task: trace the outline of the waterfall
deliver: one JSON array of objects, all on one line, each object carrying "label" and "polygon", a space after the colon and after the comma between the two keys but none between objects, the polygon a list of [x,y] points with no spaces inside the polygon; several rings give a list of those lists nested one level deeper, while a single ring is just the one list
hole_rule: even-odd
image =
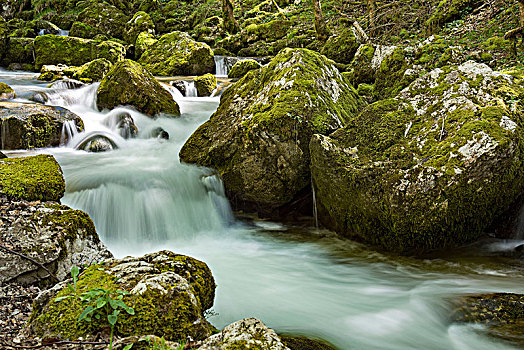
[{"label": "waterfall", "polygon": [[68,120],[63,123],[62,128],[60,143],[61,146],[66,146],[67,143],[76,136],[78,132],[76,124],[74,120]]},{"label": "waterfall", "polygon": [[61,36],[69,36],[69,32],[68,30],[64,30],[60,29],[58,35]]},{"label": "waterfall", "polygon": [[216,69],[216,76],[219,77],[227,77],[228,72],[229,70],[225,63],[226,56],[217,56],[219,55],[215,56],[214,57]]},{"label": "waterfall", "polygon": [[186,97],[196,97],[198,96],[198,92],[195,86],[195,85],[194,81],[183,81],[184,86],[186,91],[185,96]]},{"label": "waterfall", "polygon": [[90,108],[94,110],[96,109],[96,92],[100,83],[96,83],[89,85],[77,89],[71,90],[72,89],[63,90],[59,89],[48,92],[46,94],[47,99],[46,104],[56,106],[56,105],[66,107],[70,106],[79,105]]}]

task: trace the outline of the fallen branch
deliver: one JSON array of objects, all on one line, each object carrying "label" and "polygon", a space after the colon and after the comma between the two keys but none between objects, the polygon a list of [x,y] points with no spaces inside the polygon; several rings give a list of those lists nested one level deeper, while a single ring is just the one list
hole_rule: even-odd
[{"label": "fallen branch", "polygon": [[20,253],[10,249],[0,244],[0,248],[10,253],[18,256],[29,261],[45,270],[49,275],[51,277],[59,283],[59,279],[45,266],[32,258]]}]

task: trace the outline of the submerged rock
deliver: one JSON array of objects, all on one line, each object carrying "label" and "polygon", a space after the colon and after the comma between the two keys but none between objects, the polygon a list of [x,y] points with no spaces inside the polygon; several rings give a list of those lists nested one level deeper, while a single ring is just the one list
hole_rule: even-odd
[{"label": "submerged rock", "polygon": [[298,192],[306,190],[310,183],[309,160],[309,140],[314,133],[328,134],[344,125],[364,105],[354,90],[331,62],[319,54],[305,49],[287,49],[280,52],[266,67],[250,72],[223,93],[217,112],[190,137],[180,152],[180,160],[214,168],[220,172],[229,195],[240,207],[252,209],[253,204],[262,212],[270,212],[290,202]]},{"label": "submerged rock", "polygon": [[101,42],[92,40],[65,36],[49,35],[43,35],[38,37],[34,40],[35,60],[35,65],[38,70],[44,65],[54,65],[63,64],[75,66],[80,66],[96,59],[103,58],[113,63],[120,61],[125,58],[125,47],[118,43],[111,41],[105,41]]},{"label": "submerged rock", "polygon": [[83,150],[89,152],[104,152],[113,150],[118,148],[112,139],[106,136],[102,135],[93,135],[88,137],[77,146],[76,149]]},{"label": "submerged rock", "polygon": [[194,78],[194,82],[197,93],[199,97],[203,97],[210,96],[217,87],[217,80],[215,76],[215,75],[209,73],[204,75]]},{"label": "submerged rock", "polygon": [[487,326],[488,334],[495,337],[511,342],[518,346],[524,346],[524,334],[522,331],[524,328],[524,295],[520,294],[504,293],[496,293],[494,294],[488,294],[472,296],[468,296],[461,299],[452,314],[451,319],[456,322],[478,323]]},{"label": "submerged rock", "polygon": [[10,102],[0,102],[0,144],[3,149],[26,149],[48,147],[56,147],[60,145],[64,122],[72,121],[78,131],[82,131],[84,127],[83,123],[80,117],[64,108],[39,105]]},{"label": "submerged rock", "polygon": [[[131,257],[109,260],[89,267],[82,272],[77,283],[77,289],[80,294],[96,287],[112,290],[123,290],[131,292],[123,297],[123,301],[134,308],[133,316],[123,311],[118,318],[118,334],[123,337],[150,334],[163,337],[167,340],[185,339],[189,336],[196,340],[205,339],[216,330],[203,316],[203,312],[214,304],[215,283],[210,270],[206,264],[193,258],[166,251],[162,251],[137,258]],[[75,339],[100,332],[106,326],[107,322],[76,322],[83,309],[82,305],[75,297],[56,302],[54,298],[68,295],[71,291],[63,285],[39,296],[35,302],[33,314],[30,325],[32,332],[37,336]]]},{"label": "submerged rock", "polygon": [[8,158],[0,160],[0,194],[6,196],[31,201],[53,201],[58,202],[63,195],[65,190],[65,183],[62,174],[61,168],[53,157],[48,155],[39,155],[32,157]]},{"label": "submerged rock", "polygon": [[132,138],[136,137],[138,133],[138,129],[134,122],[132,117],[128,112],[123,112],[123,113],[112,115],[104,120],[104,124],[113,130],[115,130],[125,139]]},{"label": "submerged rock", "polygon": [[242,78],[248,72],[252,70],[258,69],[262,67],[262,65],[256,61],[252,59],[248,59],[244,60],[241,60],[236,62],[228,73],[228,78],[238,79]]},{"label": "submerged rock", "polygon": [[104,108],[111,109],[120,105],[129,105],[134,107],[139,111],[149,116],[154,116],[160,113],[163,113],[176,116],[180,115],[179,105],[173,100],[172,95],[160,85],[150,72],[135,62],[130,60],[124,60],[114,65],[111,70],[102,81],[97,91],[97,105],[100,110]]},{"label": "submerged rock", "polygon": [[140,57],[138,62],[148,69],[152,73],[156,75],[170,76],[177,75],[202,75],[206,73],[213,73],[215,69],[215,65],[213,52],[207,44],[193,41],[188,34],[180,32],[174,32],[164,35],[156,42],[151,45]]},{"label": "submerged rock", "polygon": [[204,340],[198,349],[203,350],[216,350],[239,349],[260,349],[283,350],[291,350],[283,344],[282,341],[275,331],[267,327],[263,322],[256,318],[247,318],[226,326],[221,332],[210,337]]},{"label": "submerged rock", "polygon": [[462,65],[438,68],[415,81],[395,98],[377,102],[369,106],[345,127],[329,136],[315,135],[311,141],[312,174],[321,221],[328,227],[346,236],[353,237],[389,250],[407,253],[442,248],[472,241],[517,199],[524,190],[523,174],[513,169],[520,169],[524,160],[524,141],[521,123],[522,109],[514,97],[523,93],[520,83],[513,77],[492,71],[488,66],[470,61]]},{"label": "submerged rock", "polygon": [[16,98],[16,94],[14,90],[8,85],[2,82],[0,82],[0,100],[7,100]]},{"label": "submerged rock", "polygon": [[169,140],[169,133],[163,129],[159,127],[156,127],[152,132],[152,137],[155,138]]}]

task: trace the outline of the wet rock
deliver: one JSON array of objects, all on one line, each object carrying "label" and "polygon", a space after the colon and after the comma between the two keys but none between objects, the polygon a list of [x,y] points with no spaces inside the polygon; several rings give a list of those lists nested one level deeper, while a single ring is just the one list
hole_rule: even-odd
[{"label": "wet rock", "polygon": [[204,75],[194,78],[194,82],[197,93],[199,97],[203,97],[210,96],[217,87],[217,80],[215,76],[215,75],[209,73]]},{"label": "wet rock", "polygon": [[369,106],[345,127],[328,136],[314,135],[310,145],[312,164],[311,168],[320,220],[328,227],[348,237],[354,237],[387,250],[409,253],[442,248],[473,241],[518,198],[524,189],[521,174],[511,169],[519,168],[524,156],[522,151],[524,144],[523,132],[519,123],[522,113],[513,98],[523,92],[517,80],[511,76],[492,71],[488,66],[470,61],[462,65],[438,68],[413,82],[395,98],[377,102]]},{"label": "wet rock", "polygon": [[93,135],[88,137],[77,146],[76,149],[83,150],[89,152],[95,152],[93,153],[110,151],[118,148],[112,139],[106,136],[102,135]]},{"label": "wet rock", "polygon": [[[0,235],[3,242],[7,242],[13,251],[20,252],[44,265],[61,280],[67,277],[72,266],[77,266],[111,258],[111,254],[99,239],[92,222],[88,215],[84,212],[51,202],[41,203],[37,202],[30,203],[23,201],[12,201],[0,195],[0,212],[2,219],[0,226]],[[49,285],[54,282],[45,270],[32,262],[0,249],[0,283],[16,282],[26,284],[38,283],[42,285]]]},{"label": "wet rock", "polygon": [[77,89],[86,86],[86,84],[80,81],[72,79],[67,79],[67,78],[55,82],[51,84],[50,88],[55,89]]},{"label": "wet rock", "polygon": [[64,122],[73,121],[77,130],[82,131],[84,127],[83,123],[80,117],[64,108],[39,105],[9,102],[0,102],[0,144],[3,149],[27,149],[49,147],[58,147],[60,144]]},{"label": "wet rock", "polygon": [[3,159],[8,157],[4,154],[5,153],[0,152],[0,159]]},{"label": "wet rock", "polygon": [[184,80],[178,80],[174,81],[171,81],[170,84],[172,86],[179,90],[180,92],[183,96],[186,96],[187,91],[186,86],[184,82]]},{"label": "wet rock", "polygon": [[287,49],[282,51],[265,67],[250,72],[223,93],[217,112],[190,137],[180,152],[180,160],[214,168],[219,171],[231,199],[243,208],[252,210],[254,202],[260,213],[268,213],[290,202],[301,191],[306,190],[310,183],[309,160],[309,140],[314,133],[328,134],[341,127],[365,105],[331,62],[319,54],[305,49]]},{"label": "wet rock", "polygon": [[44,65],[54,65],[63,64],[73,66],[81,66],[96,59],[104,58],[113,63],[122,60],[125,56],[125,49],[123,45],[112,41],[105,41],[101,42],[92,40],[72,37],[52,35],[43,35],[38,37],[34,40],[35,60],[35,65],[38,70]]},{"label": "wet rock", "polygon": [[38,19],[38,20],[33,21],[33,26],[38,30],[38,34],[40,35],[51,34],[55,35],[59,34],[60,30],[60,28],[54,24],[48,21],[42,19]]},{"label": "wet rock", "polygon": [[138,129],[134,122],[134,121],[130,114],[126,112],[114,115],[112,115],[105,120],[104,124],[113,130],[117,130],[120,135],[125,139],[132,138],[136,137],[138,133]]},{"label": "wet rock", "polygon": [[111,62],[104,58],[100,58],[87,63],[83,65],[74,73],[73,78],[74,79],[84,82],[89,83],[101,81],[106,74],[108,73],[112,66]]},{"label": "wet rock", "polygon": [[252,59],[249,59],[245,60],[241,60],[236,62],[228,73],[228,78],[238,79],[242,78],[248,72],[252,70],[258,69],[262,67],[262,65],[256,61]]},{"label": "wet rock", "polygon": [[53,157],[48,155],[40,155],[32,157],[7,158],[0,161],[0,194],[8,197],[31,201],[41,200],[42,201],[59,201],[63,195],[65,190],[65,185],[61,169]]},{"label": "wet rock", "polygon": [[203,350],[215,350],[238,349],[260,349],[283,350],[291,350],[285,346],[275,331],[269,328],[261,321],[255,318],[247,318],[226,326],[221,332],[210,337],[204,340],[198,349]]},{"label": "wet rock", "polygon": [[8,85],[2,82],[0,82],[0,100],[5,100],[12,99],[16,98],[16,94],[14,90]]},{"label": "wet rock", "polygon": [[131,44],[135,44],[138,36],[142,33],[145,33],[155,35],[155,26],[150,16],[146,12],[140,11],[134,14],[133,18],[126,23],[126,27],[124,35],[126,41]]},{"label": "wet rock", "polygon": [[490,335],[513,343],[518,346],[524,346],[524,334],[522,330],[524,326],[524,295],[520,294],[502,293],[497,293],[463,297],[458,301],[458,305],[451,315],[451,319],[456,322],[478,323],[486,326]]},{"label": "wet rock", "polygon": [[152,132],[152,137],[155,138],[169,140],[169,133],[163,129],[159,127],[157,128],[155,128]]},{"label": "wet rock", "polygon": [[315,339],[305,338],[307,337],[298,336],[280,335],[283,343],[291,350],[336,350],[335,347],[323,341]]},{"label": "wet rock", "polygon": [[101,82],[97,92],[97,105],[100,110],[104,108],[111,109],[120,105],[130,105],[134,107],[139,111],[151,117],[161,113],[176,116],[180,115],[180,111],[178,105],[173,99],[172,95],[160,85],[151,73],[135,62],[130,60],[125,60],[116,64]]},{"label": "wet rock", "polygon": [[213,52],[207,44],[193,41],[188,34],[180,32],[173,32],[164,35],[156,42],[149,47],[141,56],[138,62],[148,69],[152,73],[156,75],[170,76],[179,75],[202,75],[206,73],[213,73],[215,69],[215,65],[213,56]]},{"label": "wet rock", "polygon": [[[202,313],[213,305],[215,289],[215,283],[210,270],[206,264],[193,258],[166,251],[162,251],[137,258],[130,257],[122,259],[107,260],[103,263],[90,266],[80,274],[77,286],[78,291],[82,293],[92,288],[100,287],[112,290],[125,290],[131,293],[124,296],[123,301],[134,308],[134,316],[122,311],[118,318],[118,333],[124,337],[150,334],[163,337],[167,340],[185,339],[189,336],[196,340],[205,339],[216,330],[206,320]],[[62,286],[39,296],[35,302],[35,309],[30,326],[36,336],[76,339],[100,332],[106,325],[95,322],[64,322],[64,320],[77,320],[82,310],[82,304],[72,298],[56,302],[55,297],[65,296],[71,292]]]}]

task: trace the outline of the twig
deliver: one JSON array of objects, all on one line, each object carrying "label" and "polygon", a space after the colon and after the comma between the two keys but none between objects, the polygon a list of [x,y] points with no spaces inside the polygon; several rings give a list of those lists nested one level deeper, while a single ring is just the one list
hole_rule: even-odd
[{"label": "twig", "polygon": [[31,346],[15,345],[8,344],[0,342],[0,345],[9,347],[17,349],[37,349],[49,346],[60,345],[74,344],[79,345],[106,345],[110,343],[106,342],[99,342],[77,341],[58,341],[56,342],[52,342],[47,344],[43,344]]},{"label": "twig", "polygon": [[33,259],[32,258],[18,252],[12,250],[0,244],[0,248],[12,254],[16,255],[25,259],[31,262],[45,270],[49,275],[51,277],[57,281],[55,282],[59,282],[59,279],[46,267],[42,264]]}]

